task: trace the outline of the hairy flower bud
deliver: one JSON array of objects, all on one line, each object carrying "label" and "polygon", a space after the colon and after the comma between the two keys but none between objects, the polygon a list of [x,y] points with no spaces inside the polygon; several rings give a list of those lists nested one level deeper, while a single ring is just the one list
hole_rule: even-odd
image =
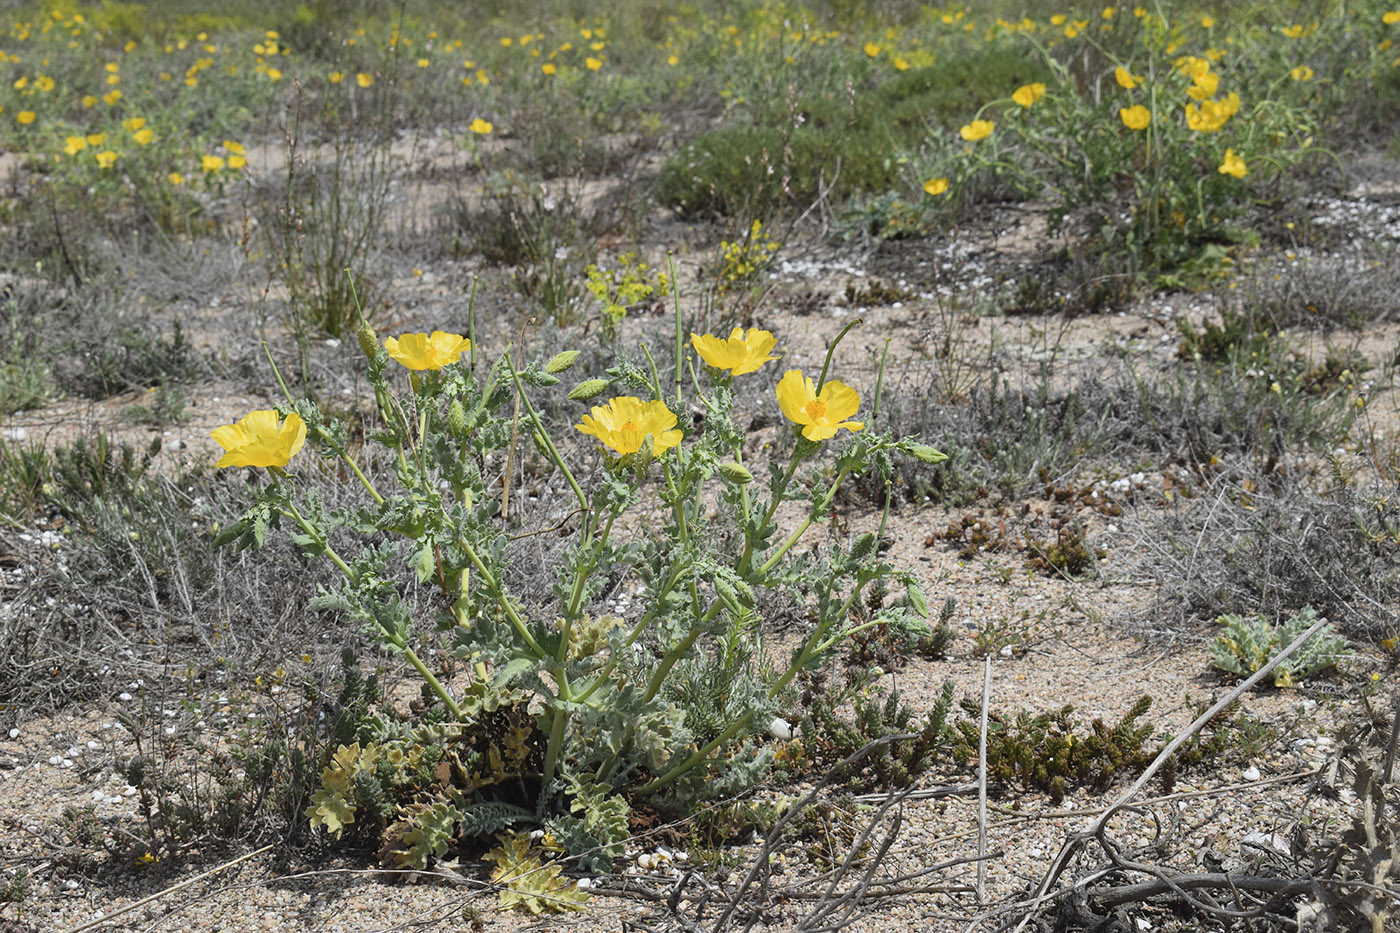
[{"label": "hairy flower bud", "polygon": [[610,380],[602,378],[592,378],[579,383],[569,392],[567,397],[572,400],[583,401],[590,400],[602,394],[610,384]]},{"label": "hairy flower bud", "polygon": [[565,371],[571,367],[579,356],[581,351],[572,350],[568,350],[559,353],[552,358],[546,363],[544,368],[546,373],[553,374],[557,374]]},{"label": "hairy flower bud", "polygon": [[729,461],[720,464],[717,468],[722,477],[730,482],[742,485],[752,482],[754,478],[751,472],[741,464],[733,461]]},{"label": "hairy flower bud", "polygon": [[448,428],[451,435],[459,440],[465,439],[468,432],[467,416],[464,408],[460,400],[454,400],[448,410],[447,421]]},{"label": "hairy flower bud", "polygon": [[372,361],[376,358],[379,348],[376,333],[367,322],[362,322],[356,333],[357,339],[362,350],[368,359]]},{"label": "hairy flower bud", "polygon": [[947,460],[947,455],[928,445],[920,444],[915,443],[909,446],[908,451],[923,463],[934,464]]}]

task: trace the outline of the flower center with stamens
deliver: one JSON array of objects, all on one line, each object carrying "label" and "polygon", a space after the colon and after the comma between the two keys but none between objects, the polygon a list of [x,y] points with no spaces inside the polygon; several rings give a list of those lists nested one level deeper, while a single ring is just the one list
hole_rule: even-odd
[{"label": "flower center with stamens", "polygon": [[637,426],[634,421],[629,420],[618,429],[621,432],[632,431],[637,430]]},{"label": "flower center with stamens", "polygon": [[805,411],[809,417],[815,421],[819,421],[825,417],[827,409],[826,403],[819,399],[814,399],[805,405]]}]

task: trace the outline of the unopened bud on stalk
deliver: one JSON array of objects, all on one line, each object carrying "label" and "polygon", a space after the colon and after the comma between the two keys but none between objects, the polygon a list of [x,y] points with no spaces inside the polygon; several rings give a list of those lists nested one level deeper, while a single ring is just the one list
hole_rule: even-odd
[{"label": "unopened bud on stalk", "polygon": [[447,421],[448,428],[451,435],[459,440],[464,440],[468,432],[467,416],[464,408],[460,400],[454,400],[448,410]]},{"label": "unopened bud on stalk", "polygon": [[567,397],[572,400],[585,401],[593,399],[603,393],[610,384],[610,380],[602,378],[595,378],[581,381],[569,392]]},{"label": "unopened bud on stalk", "polygon": [[367,322],[362,322],[356,333],[356,337],[363,352],[371,362],[376,358],[379,348],[376,333]]},{"label": "unopened bud on stalk", "polygon": [[553,357],[546,363],[544,368],[546,373],[553,374],[557,374],[565,371],[571,367],[579,356],[581,351],[571,350],[561,352]]},{"label": "unopened bud on stalk", "polygon": [[947,459],[947,455],[930,446],[916,443],[910,445],[908,449],[910,453],[922,462],[930,464],[935,464],[943,461]]},{"label": "unopened bud on stalk", "polygon": [[739,462],[729,461],[720,464],[717,468],[723,478],[728,481],[739,485],[743,485],[752,482],[754,478],[751,472]]}]

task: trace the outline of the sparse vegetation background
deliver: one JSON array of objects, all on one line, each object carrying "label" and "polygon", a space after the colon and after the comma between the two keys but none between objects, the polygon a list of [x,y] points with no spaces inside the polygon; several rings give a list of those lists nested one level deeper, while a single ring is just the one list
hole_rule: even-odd
[{"label": "sparse vegetation background", "polygon": [[[334,911],[313,892],[335,870],[384,885],[409,874],[456,895],[368,922],[498,929],[547,913],[563,923],[673,930],[779,928],[1380,930],[1400,916],[1393,768],[1400,728],[1400,425],[1393,389],[1400,356],[1400,10],[1384,0],[1263,5],[842,2],[449,3],[8,4],[0,37],[0,719],[0,929],[117,927],[193,909],[172,886],[203,871],[257,870],[251,888],[304,879],[300,928],[323,928]],[[1053,823],[1073,808],[1101,816],[1090,833]]]}]

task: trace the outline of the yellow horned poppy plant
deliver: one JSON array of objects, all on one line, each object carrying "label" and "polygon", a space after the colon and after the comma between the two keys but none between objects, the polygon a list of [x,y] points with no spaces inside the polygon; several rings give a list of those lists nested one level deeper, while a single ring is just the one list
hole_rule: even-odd
[{"label": "yellow horned poppy plant", "polygon": [[746,336],[742,328],[734,328],[728,339],[707,335],[691,335],[692,345],[707,365],[719,369],[729,369],[734,376],[755,372],[764,363],[779,358],[770,354],[776,343],[775,335],[757,328],[750,328]]},{"label": "yellow horned poppy plant", "polygon": [[652,436],[654,453],[658,455],[679,444],[683,433],[675,427],[678,418],[662,402],[655,400],[644,402],[635,397],[618,397],[610,400],[606,407],[593,407],[590,415],[583,415],[581,424],[575,426],[582,433],[593,436],[620,454],[630,454],[640,450],[648,435]]},{"label": "yellow horned poppy plant", "polygon": [[235,424],[217,427],[210,435],[226,452],[217,463],[218,467],[255,466],[260,467],[284,467],[304,444],[307,432],[306,424],[293,412],[279,426],[277,413],[272,410],[258,410],[250,413]]},{"label": "yellow horned poppy plant", "polygon": [[994,130],[995,126],[994,121],[982,120],[978,119],[960,128],[960,135],[965,141],[974,142],[988,138]]},{"label": "yellow horned poppy plant", "polygon": [[399,338],[386,338],[384,344],[388,355],[409,369],[417,371],[438,370],[459,360],[462,353],[471,349],[471,341],[457,334],[435,331],[430,335],[421,333],[407,334]]},{"label": "yellow horned poppy plant", "polygon": [[858,392],[836,380],[828,381],[818,393],[811,377],[804,378],[800,370],[788,370],[776,388],[776,394],[782,412],[788,419],[801,426],[804,437],[814,441],[825,440],[835,435],[841,427],[853,431],[863,430],[863,422],[845,421],[858,410],[860,401]]}]

